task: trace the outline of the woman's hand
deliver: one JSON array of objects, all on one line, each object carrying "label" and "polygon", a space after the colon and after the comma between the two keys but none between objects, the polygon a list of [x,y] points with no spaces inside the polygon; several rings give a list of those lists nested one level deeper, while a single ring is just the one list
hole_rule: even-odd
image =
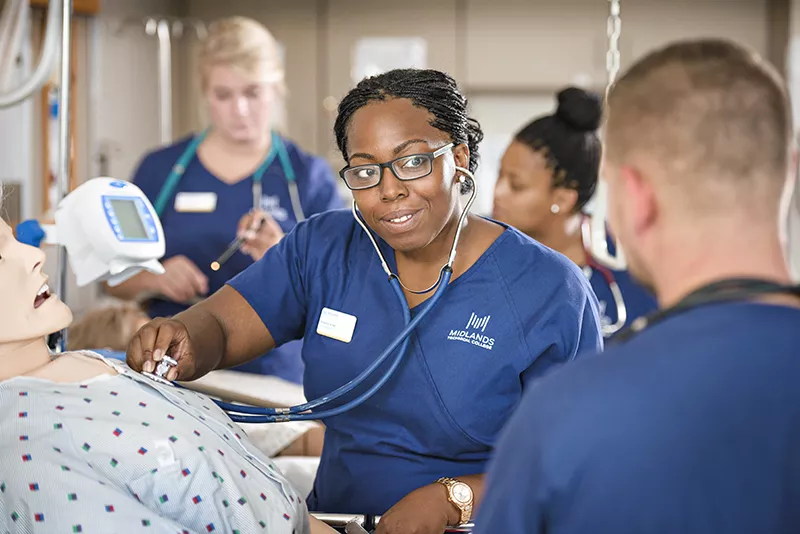
[{"label": "woman's hand", "polygon": [[188,303],[197,297],[208,295],[209,285],[208,279],[192,261],[185,256],[179,255],[168,258],[162,262],[166,273],[158,275],[152,275],[153,290],[159,294],[174,302],[181,303]]},{"label": "woman's hand", "polygon": [[374,534],[443,534],[448,525],[459,523],[460,515],[456,507],[451,504],[448,499],[447,489],[439,483],[434,483],[411,492],[382,516],[377,528]]},{"label": "woman's hand", "polygon": [[204,375],[216,368],[219,362],[202,362],[198,360],[187,329],[181,321],[173,319],[158,318],[144,325],[134,336],[127,350],[127,363],[134,370],[152,373],[164,355],[168,355],[179,363],[170,369],[165,377],[169,381],[184,379],[196,378]]},{"label": "woman's hand", "polygon": [[284,234],[281,228],[273,218],[265,212],[262,211],[248,212],[239,222],[237,234],[238,237],[246,240],[240,251],[249,255],[257,262],[271,247],[275,245],[283,238]]}]

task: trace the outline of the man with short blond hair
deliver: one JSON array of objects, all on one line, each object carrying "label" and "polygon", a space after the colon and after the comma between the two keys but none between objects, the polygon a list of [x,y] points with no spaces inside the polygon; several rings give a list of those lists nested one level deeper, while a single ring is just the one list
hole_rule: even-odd
[{"label": "man with short blond hair", "polygon": [[728,41],[708,39],[671,44],[644,57],[620,78],[609,94],[602,173],[609,186],[610,225],[626,253],[632,274],[655,291],[662,311],[638,331],[612,346],[599,358],[587,358],[563,367],[530,389],[499,440],[490,469],[487,492],[478,514],[477,533],[522,532],[529,534],[627,533],[738,534],[800,532],[800,291],[791,283],[782,248],[778,223],[791,160],[791,115],[785,87],[774,69],[752,51]]}]

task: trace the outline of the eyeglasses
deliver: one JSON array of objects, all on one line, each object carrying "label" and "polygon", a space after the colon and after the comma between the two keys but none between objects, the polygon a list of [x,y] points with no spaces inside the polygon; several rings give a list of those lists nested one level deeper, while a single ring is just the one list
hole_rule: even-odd
[{"label": "eyeglasses", "polygon": [[361,165],[353,167],[344,167],[339,174],[350,190],[361,190],[373,187],[380,183],[385,168],[390,168],[395,176],[400,180],[405,181],[415,180],[430,175],[433,169],[433,160],[446,153],[453,147],[455,143],[450,143],[433,152],[403,156],[394,160],[385,163]]}]

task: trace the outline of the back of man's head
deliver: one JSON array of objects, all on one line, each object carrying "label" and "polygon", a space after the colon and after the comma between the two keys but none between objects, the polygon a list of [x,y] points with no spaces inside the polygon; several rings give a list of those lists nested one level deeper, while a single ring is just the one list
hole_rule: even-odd
[{"label": "back of man's head", "polygon": [[609,94],[605,139],[606,161],[613,166],[637,165],[652,181],[663,201],[681,212],[682,217],[696,218],[741,215],[745,217],[777,217],[780,199],[789,168],[792,135],[790,106],[784,84],[775,70],[754,52],[738,44],[718,39],[703,39],[672,44],[652,53],[638,62],[616,82]]}]

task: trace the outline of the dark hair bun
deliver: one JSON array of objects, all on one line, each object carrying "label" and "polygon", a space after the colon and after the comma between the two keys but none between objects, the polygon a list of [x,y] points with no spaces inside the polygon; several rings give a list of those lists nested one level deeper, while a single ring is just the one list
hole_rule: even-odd
[{"label": "dark hair bun", "polygon": [[570,127],[576,130],[588,132],[598,130],[602,116],[602,99],[598,94],[575,87],[569,87],[559,92],[557,96],[558,104],[556,116]]}]

